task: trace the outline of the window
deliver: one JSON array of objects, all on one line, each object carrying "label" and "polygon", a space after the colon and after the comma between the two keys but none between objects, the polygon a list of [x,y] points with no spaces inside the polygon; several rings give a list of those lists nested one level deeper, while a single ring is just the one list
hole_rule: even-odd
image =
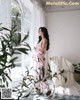
[{"label": "window", "polygon": [[[16,17],[16,13],[19,13],[18,24],[17,22],[18,28],[18,32],[20,32],[23,38],[27,33],[29,30],[30,32],[31,27],[31,19],[32,15],[30,10],[26,7],[27,8],[23,7],[23,12],[21,10],[18,2],[16,1],[18,0],[12,0],[11,6],[12,6],[11,12],[12,24],[13,26],[13,21],[14,21]],[[12,81],[11,85],[13,88],[16,84],[16,87],[19,83],[22,77],[23,72],[24,74],[25,68],[29,63],[30,59],[29,61],[29,55],[23,54],[21,52],[20,56],[19,54],[16,54],[14,55],[19,57],[19,59],[17,59],[15,63],[16,63],[17,67],[16,67],[13,69],[11,69],[11,75]],[[29,43],[30,36],[27,40],[27,43]],[[21,5],[23,6],[23,4]]]},{"label": "window", "polygon": [[[14,57],[18,56],[18,58],[15,62],[16,66],[15,68],[11,69],[11,80],[12,78],[11,86],[14,87],[19,84],[19,83],[21,79],[22,70],[21,63],[21,56],[23,55],[19,54],[15,54]],[[16,14],[19,13],[19,18],[18,16],[17,22],[18,30],[17,30],[20,34],[21,32],[21,10],[19,5],[17,1],[18,0],[12,0],[11,5],[11,25],[12,23],[11,27],[12,26],[16,17]],[[17,34],[17,33],[16,32],[16,34]],[[15,38],[16,38],[16,37],[15,36]]]},{"label": "window", "polygon": [[[21,10],[19,5],[17,1],[18,0],[13,0],[11,4],[12,8],[11,10],[12,16],[11,15],[12,19],[12,26],[13,24],[13,23],[16,17],[16,14],[19,13],[19,15],[17,23],[18,28],[18,32],[21,33],[22,37],[23,37],[30,31],[31,25],[31,16],[32,18],[31,12],[28,8],[24,9],[22,13],[24,14],[22,16],[21,14]],[[18,65],[16,66],[21,66],[21,63],[24,63],[27,61],[28,63],[29,61],[28,62],[29,58],[29,56],[28,55],[22,54],[21,55],[17,54],[14,56],[18,56],[19,60],[18,58],[15,63]],[[29,43],[30,38],[29,36],[26,42]],[[25,58],[26,58],[26,59],[25,60]],[[23,65],[24,65],[25,64],[23,64]],[[28,59],[27,59],[27,58],[28,58]]]},{"label": "window", "polygon": [[[11,20],[12,24],[11,22],[12,25],[10,26],[12,26],[15,20],[17,12],[18,13],[19,13],[18,19],[17,20],[17,24],[18,28],[17,29],[19,30],[17,30],[20,34],[21,32],[21,10],[19,5],[17,1],[18,0],[12,0],[11,5],[11,16],[12,22]],[[17,56],[18,56],[18,58],[15,63],[16,63],[17,66],[21,66],[20,62],[21,60],[21,54],[15,54],[14,57]],[[16,38],[16,37],[15,36],[15,38]]]}]

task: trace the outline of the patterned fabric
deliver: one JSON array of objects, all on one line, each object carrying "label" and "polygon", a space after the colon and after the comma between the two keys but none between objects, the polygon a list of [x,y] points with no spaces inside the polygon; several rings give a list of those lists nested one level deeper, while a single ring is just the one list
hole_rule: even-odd
[{"label": "patterned fabric", "polygon": [[45,66],[45,56],[46,50],[45,52],[41,52],[40,48],[41,50],[41,41],[39,44],[38,43],[36,47],[34,47],[34,52],[33,57],[34,61],[38,62],[41,66]]},{"label": "patterned fabric", "polygon": [[[41,79],[39,78],[43,79],[44,78],[42,74],[42,70],[43,68],[45,72],[45,63],[46,57],[45,59],[46,49],[43,53],[41,50],[41,43],[42,42],[38,43],[36,47],[34,47],[34,53],[32,57],[33,59],[36,63],[35,67],[34,65],[35,73],[34,71],[35,75],[34,78],[35,76],[35,81]],[[48,90],[49,88],[48,82],[46,80],[45,82],[41,81],[37,83],[36,86],[37,87],[41,89],[42,89],[41,92],[43,89],[43,88]],[[44,74],[44,76],[45,76],[45,75]]]}]

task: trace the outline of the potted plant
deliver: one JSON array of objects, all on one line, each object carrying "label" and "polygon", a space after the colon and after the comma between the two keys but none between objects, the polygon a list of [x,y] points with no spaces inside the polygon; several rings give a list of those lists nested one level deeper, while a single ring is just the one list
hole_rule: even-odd
[{"label": "potted plant", "polygon": [[17,30],[17,20],[19,15],[17,12],[16,18],[11,28],[12,29],[9,29],[5,27],[2,26],[2,24],[0,24],[0,75],[1,79],[3,82],[2,86],[1,84],[0,87],[8,87],[9,81],[12,81],[11,76],[10,78],[9,74],[11,71],[11,69],[16,67],[15,61],[17,61],[15,60],[19,58],[17,56],[15,57],[13,56],[17,53],[18,54],[25,53],[23,54],[28,54],[28,51],[32,50],[31,49],[28,43],[24,41],[28,38],[29,34],[29,31],[22,39],[21,33],[18,33]]}]

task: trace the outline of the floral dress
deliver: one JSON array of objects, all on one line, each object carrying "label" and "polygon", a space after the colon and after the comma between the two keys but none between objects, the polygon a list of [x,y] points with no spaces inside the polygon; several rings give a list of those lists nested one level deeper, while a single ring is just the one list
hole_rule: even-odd
[{"label": "floral dress", "polygon": [[49,89],[48,81],[46,80],[47,81],[43,81],[45,74],[45,63],[46,57],[45,59],[46,49],[43,53],[40,49],[41,49],[41,41],[36,45],[38,46],[34,47],[34,53],[32,57],[32,58],[36,64],[35,63],[34,70],[35,68],[34,72],[35,70],[34,74],[34,78],[36,82],[37,80],[36,86],[43,92],[44,89],[47,90]]}]

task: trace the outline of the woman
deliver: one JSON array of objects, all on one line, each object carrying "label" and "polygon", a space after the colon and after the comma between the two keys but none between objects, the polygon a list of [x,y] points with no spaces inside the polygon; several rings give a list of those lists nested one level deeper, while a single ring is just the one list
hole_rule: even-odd
[{"label": "woman", "polygon": [[47,79],[46,80],[44,73],[45,73],[45,69],[46,65],[45,67],[45,61],[46,59],[45,58],[46,50],[50,49],[49,48],[49,37],[47,29],[44,27],[40,27],[39,30],[39,39],[38,43],[36,47],[34,47],[34,50],[35,52],[33,56],[33,60],[36,62],[36,66],[34,66],[35,68],[35,88],[37,92],[38,94],[39,92],[39,94],[43,92],[44,89],[46,92],[47,97],[49,94],[50,96],[51,91],[49,87]]}]

